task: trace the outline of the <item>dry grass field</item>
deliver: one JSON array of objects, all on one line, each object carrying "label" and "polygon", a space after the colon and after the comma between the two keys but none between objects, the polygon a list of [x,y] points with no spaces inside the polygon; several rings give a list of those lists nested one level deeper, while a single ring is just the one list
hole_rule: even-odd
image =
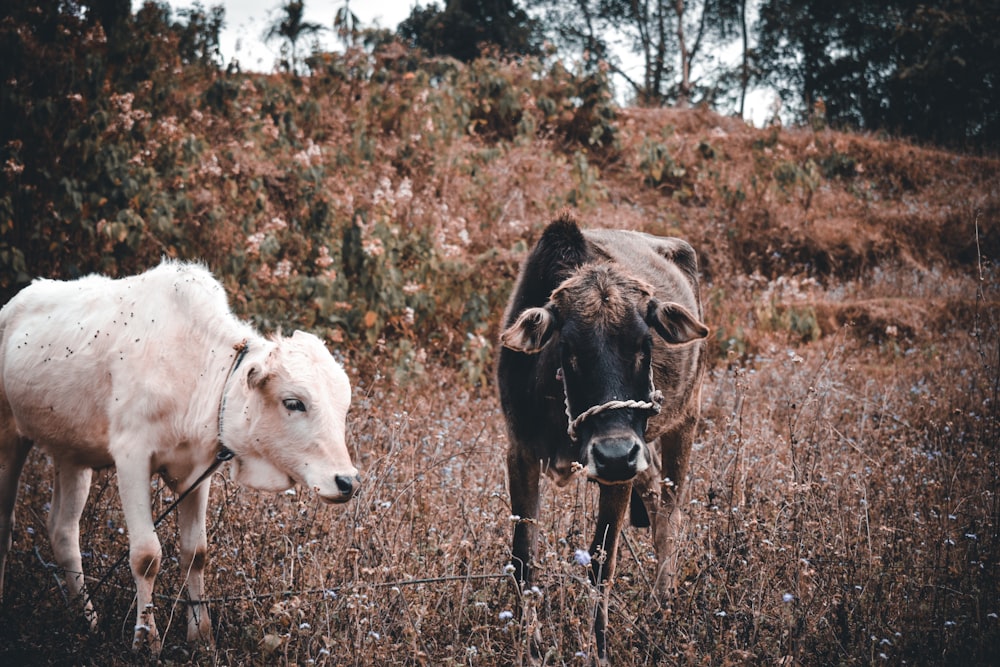
[{"label": "dry grass field", "polygon": [[[513,665],[526,658],[526,636],[539,627],[550,665],[589,665],[595,595],[573,553],[589,544],[597,489],[582,479],[561,490],[543,482],[537,591],[520,597],[506,569],[512,528],[504,465],[506,437],[490,374],[497,322],[518,261],[558,206],[573,204],[583,225],[628,227],[689,238],[700,254],[712,356],[688,487],[681,581],[667,609],[652,602],[653,557],[648,530],[627,528],[611,605],[610,655],[620,665],[994,665],[1000,663],[1000,281],[995,262],[1000,252],[1000,162],[830,131],[757,129],[703,111],[621,111],[619,156],[606,163],[557,152],[549,138],[492,147],[473,135],[417,155],[405,177],[397,144],[380,145],[367,177],[336,167],[335,140],[350,144],[348,125],[322,106],[315,126],[329,131],[308,173],[327,190],[330,210],[358,208],[390,225],[380,244],[427,229],[430,242],[458,266],[471,266],[493,290],[469,333],[427,338],[404,317],[369,310],[363,319],[387,318],[384,337],[344,339],[316,299],[306,300],[266,270],[268,261],[312,262],[317,249],[262,221],[304,216],[291,195],[294,179],[272,182],[302,143],[254,157],[249,139],[218,153],[222,170],[242,164],[237,180],[264,174],[258,212],[234,232],[218,223],[212,264],[221,267],[232,235],[257,233],[260,270],[251,281],[223,275],[238,310],[261,324],[307,325],[343,352],[354,389],[348,440],[365,481],[361,494],[345,506],[325,506],[305,489],[272,496],[236,486],[222,470],[212,478],[207,579],[216,646],[193,650],[183,642],[184,604],[174,519],[159,527],[165,563],[157,584],[163,664],[248,665]],[[100,626],[91,634],[67,605],[45,532],[52,473],[42,455],[34,451],[22,476],[14,544],[0,616],[0,665],[127,665],[150,660],[130,653],[134,591],[127,569],[116,570],[95,596]],[[84,564],[96,581],[128,547],[112,469],[97,472],[83,523]],[[237,210],[224,179],[191,172],[204,191],[192,195],[201,210]],[[296,252],[264,257],[270,237]],[[170,493],[154,480],[156,510],[166,506]],[[422,123],[417,103],[397,124]],[[311,94],[287,91],[289,109]]]},{"label": "dry grass field", "polygon": [[[996,394],[997,322],[971,321],[916,342],[889,337],[879,343],[856,340],[849,328],[806,346],[774,341],[751,361],[716,364],[704,389],[704,419],[690,478],[682,583],[668,610],[651,603],[652,553],[647,530],[627,529],[620,574],[613,590],[611,652],[618,664],[989,664],[998,658]],[[212,553],[209,580],[217,647],[190,654],[183,642],[183,607],[172,522],[161,527],[166,558],[159,584],[161,625],[168,625],[163,663],[347,665],[432,664],[508,665],[525,657],[525,629],[514,621],[515,589],[505,572],[511,527],[503,464],[505,441],[496,399],[467,389],[452,370],[440,367],[419,383],[401,388],[379,376],[358,380],[350,437],[365,478],[364,493],[347,507],[327,507],[305,493],[262,495],[214,477],[209,528]],[[102,624],[94,636],[66,608],[43,529],[50,481],[43,457],[34,455],[23,478],[20,519],[2,624],[4,664],[130,664],[133,582],[124,568],[97,595]],[[588,664],[594,593],[572,554],[588,545],[597,490],[582,480],[561,491],[544,484],[539,593],[521,602],[536,611],[550,664]],[[85,561],[98,576],[127,548],[111,470],[99,473],[84,524]]]}]

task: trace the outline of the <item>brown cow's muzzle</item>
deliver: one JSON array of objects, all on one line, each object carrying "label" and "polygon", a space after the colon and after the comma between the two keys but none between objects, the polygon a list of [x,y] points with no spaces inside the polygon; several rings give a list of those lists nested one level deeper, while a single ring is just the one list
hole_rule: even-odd
[{"label": "brown cow's muzzle", "polygon": [[589,455],[588,475],[597,481],[611,484],[631,481],[638,473],[646,469],[649,464],[645,442],[630,434],[611,436],[597,437],[592,440]]}]

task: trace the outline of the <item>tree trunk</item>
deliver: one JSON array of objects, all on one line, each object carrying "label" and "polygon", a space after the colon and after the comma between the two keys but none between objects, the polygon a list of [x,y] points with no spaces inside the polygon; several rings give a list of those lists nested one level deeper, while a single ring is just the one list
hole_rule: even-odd
[{"label": "tree trunk", "polygon": [[739,115],[743,119],[747,91],[749,80],[749,64],[748,31],[746,17],[746,0],[742,0],[739,7],[740,11],[740,23],[742,42],[742,60],[740,78],[741,85],[739,107]]},{"label": "tree trunk", "polygon": [[690,78],[690,55],[688,51],[685,39],[684,20],[684,0],[675,0],[674,7],[677,18],[677,26],[676,30],[678,41],[678,47],[680,58],[680,62],[681,78],[676,106],[679,108],[688,108],[690,105],[691,85]]}]

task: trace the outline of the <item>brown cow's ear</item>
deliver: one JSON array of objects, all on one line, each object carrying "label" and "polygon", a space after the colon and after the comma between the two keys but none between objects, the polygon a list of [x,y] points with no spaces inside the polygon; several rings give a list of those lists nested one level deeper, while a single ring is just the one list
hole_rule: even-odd
[{"label": "brown cow's ear", "polygon": [[540,352],[548,342],[556,329],[556,317],[550,308],[533,307],[526,310],[518,317],[514,324],[501,334],[500,341],[503,346],[515,351],[527,354],[534,354]]},{"label": "brown cow's ear", "polygon": [[676,345],[680,345],[706,338],[709,332],[709,328],[683,306],[674,302],[660,303],[654,299],[650,301],[647,317],[647,323],[655,329],[666,342]]}]

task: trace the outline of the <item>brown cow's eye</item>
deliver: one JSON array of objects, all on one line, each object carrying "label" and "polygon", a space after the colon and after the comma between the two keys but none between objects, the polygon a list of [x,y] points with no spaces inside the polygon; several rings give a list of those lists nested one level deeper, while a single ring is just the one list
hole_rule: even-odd
[{"label": "brown cow's eye", "polygon": [[290,411],[300,411],[305,412],[306,408],[304,404],[301,400],[292,398],[288,398],[283,400],[284,407]]},{"label": "brown cow's eye", "polygon": [[570,368],[575,372],[579,372],[580,367],[579,366],[579,360],[576,354],[571,354],[569,358]]}]

